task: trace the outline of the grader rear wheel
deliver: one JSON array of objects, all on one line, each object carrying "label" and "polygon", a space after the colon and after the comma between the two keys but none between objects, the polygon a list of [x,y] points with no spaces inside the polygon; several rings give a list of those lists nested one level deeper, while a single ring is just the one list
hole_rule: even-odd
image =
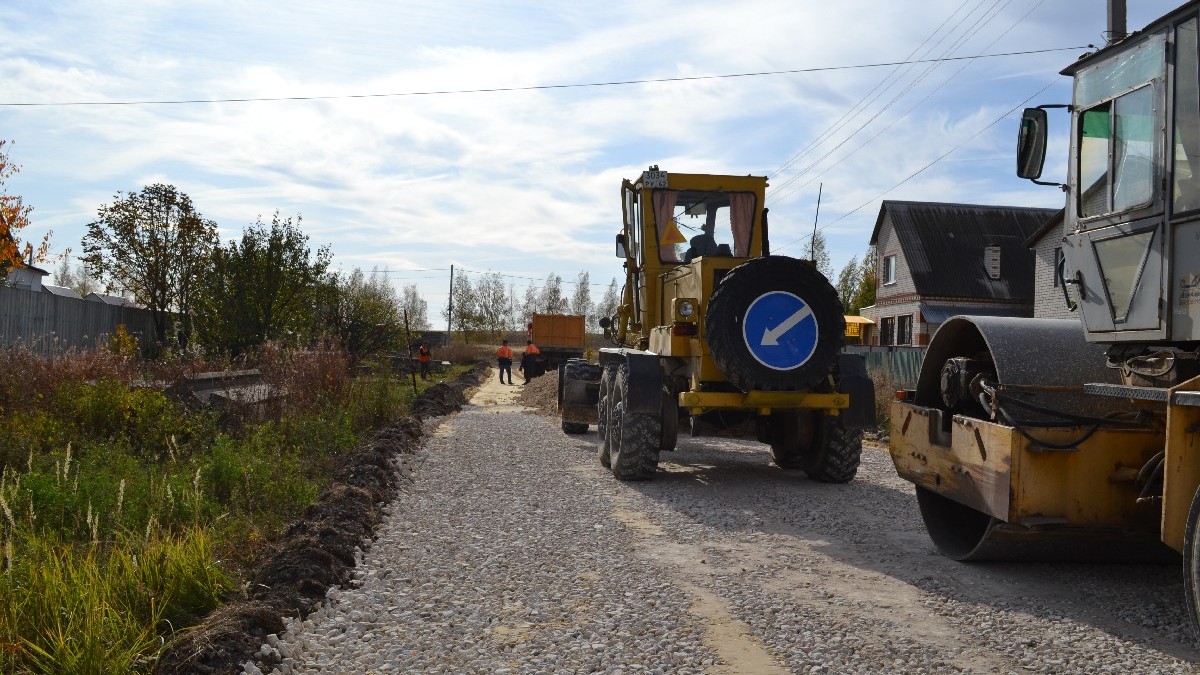
[{"label": "grader rear wheel", "polygon": [[802,467],[810,478],[819,482],[836,483],[844,483],[853,479],[860,464],[863,436],[863,430],[844,427],[841,416],[822,415],[817,412],[813,425],[817,430],[815,441],[806,452],[802,452]]}]

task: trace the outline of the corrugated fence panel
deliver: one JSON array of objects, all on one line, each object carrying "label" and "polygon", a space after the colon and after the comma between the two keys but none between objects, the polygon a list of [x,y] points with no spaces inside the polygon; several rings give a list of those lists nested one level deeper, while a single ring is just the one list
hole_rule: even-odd
[{"label": "corrugated fence panel", "polygon": [[89,349],[105,344],[108,336],[119,325],[125,325],[127,330],[136,337],[144,348],[154,343],[154,327],[151,313],[144,309],[109,305],[98,301],[56,296],[50,293],[0,286],[0,347],[24,346],[46,355],[73,349]]},{"label": "corrugated fence panel", "polygon": [[847,345],[844,349],[849,353],[863,354],[866,358],[866,363],[869,370],[876,371],[888,371],[894,379],[896,387],[911,388],[916,386],[925,352],[925,347],[888,347]]}]

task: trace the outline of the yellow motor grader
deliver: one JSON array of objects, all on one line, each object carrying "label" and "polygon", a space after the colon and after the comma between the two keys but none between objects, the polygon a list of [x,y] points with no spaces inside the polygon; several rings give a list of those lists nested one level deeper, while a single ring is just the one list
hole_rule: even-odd
[{"label": "yellow motor grader", "polygon": [[1047,144],[1047,108],[1066,108],[1070,116],[1070,153],[1060,245],[1064,255],[1056,273],[1066,302],[1077,318],[1062,320],[958,316],[945,321],[931,340],[915,390],[904,392],[891,407],[890,452],[899,474],[916,485],[917,501],[931,538],[944,554],[962,560],[1046,558],[1096,560],[1182,558],[1187,602],[1193,617],[1200,619],[1200,252],[1200,2],[1189,2],[1130,36],[1082,57],[1062,72],[1074,79],[1073,104],[1026,109],[1018,134],[1017,175],[1039,182]]},{"label": "yellow motor grader", "polygon": [[852,479],[859,465],[863,428],[875,424],[874,393],[862,356],[842,353],[845,317],[835,289],[810,261],[769,254],[765,177],[668,173],[653,165],[636,180],[623,180],[621,193],[623,228],[616,238],[616,255],[623,259],[626,279],[622,301],[615,314],[600,321],[614,347],[599,350],[599,363],[569,360],[563,369],[559,401],[564,432],[584,433],[592,423],[599,427],[599,461],[621,480],[650,479],[656,471],[661,450],[675,450],[681,419],[695,435],[703,428],[737,423],[753,429],[759,441],[769,444],[774,462],[782,468],[800,468],[816,481],[845,482]]}]

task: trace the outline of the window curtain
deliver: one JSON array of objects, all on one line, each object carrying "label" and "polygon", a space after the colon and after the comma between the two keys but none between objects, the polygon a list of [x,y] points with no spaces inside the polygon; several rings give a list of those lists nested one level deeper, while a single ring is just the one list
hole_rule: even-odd
[{"label": "window curtain", "polygon": [[653,199],[656,233],[656,242],[658,246],[660,261],[671,262],[678,262],[674,243],[664,244],[663,239],[673,215],[677,201],[677,193],[671,190],[655,191]]},{"label": "window curtain", "polygon": [[751,193],[730,193],[730,217],[734,243],[733,255],[740,257],[747,256],[749,252],[751,230],[757,198]]}]

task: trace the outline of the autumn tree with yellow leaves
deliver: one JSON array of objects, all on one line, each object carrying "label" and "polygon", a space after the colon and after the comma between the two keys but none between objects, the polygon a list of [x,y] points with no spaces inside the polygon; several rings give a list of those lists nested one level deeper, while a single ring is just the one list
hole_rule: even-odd
[{"label": "autumn tree with yellow leaves", "polygon": [[10,178],[19,172],[20,168],[10,160],[6,147],[11,142],[0,140],[0,285],[13,268],[22,266],[31,258],[35,261],[45,260],[49,247],[49,234],[45,235],[36,249],[29,243],[23,243],[17,234],[30,224],[29,216],[32,208],[24,203],[20,196],[8,194],[7,183]]}]

